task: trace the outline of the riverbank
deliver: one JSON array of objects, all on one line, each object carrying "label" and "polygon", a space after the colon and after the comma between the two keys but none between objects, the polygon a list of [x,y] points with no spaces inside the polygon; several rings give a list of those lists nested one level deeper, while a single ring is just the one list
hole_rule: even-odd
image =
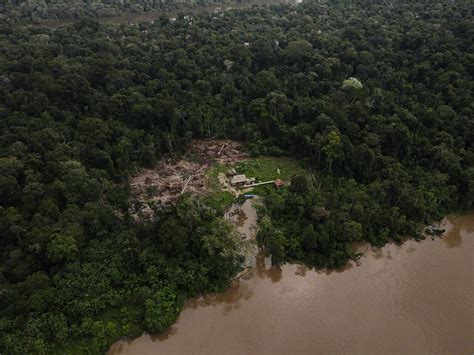
[{"label": "riverbank", "polygon": [[410,240],[401,245],[391,243],[380,249],[367,247],[359,263],[350,262],[345,268],[329,272],[312,270],[297,264],[288,264],[276,269],[259,254],[255,257],[256,266],[247,278],[239,280],[223,293],[208,295],[189,301],[175,324],[162,335],[145,335],[134,340],[117,342],[108,354],[193,353],[197,354],[288,353],[311,353],[315,351],[327,353],[403,353],[408,354],[427,353],[438,354],[445,353],[470,354],[474,346],[471,335],[473,327],[473,292],[474,213],[464,216],[450,216],[442,221],[441,225],[446,231],[442,237],[418,242]]},{"label": "riverbank", "polygon": [[[370,259],[392,259],[392,255],[399,254],[402,265],[405,261],[404,253],[409,254],[416,249],[417,242],[413,240],[408,240],[401,246],[392,242],[381,248],[370,247],[369,244],[359,244],[352,254],[360,253],[364,255],[358,261],[350,261],[342,267],[312,269],[300,264],[287,263],[280,268],[272,266],[272,258],[264,251],[259,252],[256,243],[257,225],[257,215],[254,203],[255,197],[243,201],[238,201],[224,214],[225,218],[232,222],[237,230],[250,245],[246,252],[242,266],[243,270],[233,277],[229,288],[222,293],[206,295],[187,301],[183,314],[187,313],[190,307],[194,310],[199,310],[201,306],[227,304],[228,307],[240,307],[240,296],[236,301],[235,294],[245,293],[249,285],[257,288],[262,287],[257,280],[269,278],[273,284],[280,281],[286,282],[283,277],[288,278],[290,283],[295,282],[305,291],[306,287],[299,285],[300,281],[292,280],[293,276],[307,277],[316,282],[322,282],[318,278],[322,276],[337,275],[357,269],[367,262],[371,265]],[[323,178],[302,167],[298,161],[288,158],[260,157],[251,159],[247,156],[244,160],[239,155],[238,159],[232,160],[237,171],[262,179],[272,179],[276,176],[291,181],[296,177],[305,177],[302,181],[297,182],[296,186],[286,187],[282,190],[271,188],[255,189],[251,194],[260,193],[276,202],[291,191],[304,195],[302,188],[315,190],[323,192],[329,185],[322,186]],[[111,354],[126,352],[129,345],[132,353],[147,351],[139,346],[138,351],[134,344],[140,344],[143,338],[148,345],[150,354],[158,350],[154,346],[161,346],[162,341],[166,342],[175,336],[180,323],[181,315],[177,322],[168,330],[157,336],[144,335],[136,340],[124,340],[116,343],[110,350]],[[219,175],[228,170],[228,164],[223,163],[212,166],[208,174],[210,183],[215,185],[214,190],[222,187],[218,180]],[[439,240],[455,239],[450,231],[457,222],[450,224],[449,220],[445,219],[438,224],[437,228],[446,230],[446,235]],[[179,345],[177,349],[166,348],[165,352],[187,352],[191,350],[183,348]],[[308,299],[304,301],[311,307],[318,307],[313,304],[314,300]],[[299,302],[299,300],[283,300],[283,309],[287,303]],[[267,299],[273,302],[271,290],[265,290],[264,293],[270,294]],[[311,289],[317,299],[320,289]],[[195,341],[187,338],[180,341],[186,344]],[[243,300],[251,302],[251,291],[248,297],[243,296]],[[335,289],[342,287],[343,292],[350,293],[344,286],[336,286]],[[322,212],[332,213],[328,210],[316,210],[323,217]],[[202,353],[208,353],[208,349],[202,345]],[[261,348],[262,353],[273,352],[265,348]],[[218,149],[212,149],[213,155],[217,157]],[[323,316],[320,309],[315,317]],[[358,273],[355,279],[364,279]],[[409,270],[403,270],[409,278]],[[282,333],[268,336],[284,336]],[[428,238],[425,242],[438,240]],[[337,308],[336,304],[327,307]],[[369,269],[369,278],[373,276]],[[390,286],[391,280],[385,280]],[[219,315],[213,315],[212,317],[219,318]],[[252,322],[250,317],[246,322]],[[399,319],[394,322],[404,322]],[[318,334],[323,330],[317,329]],[[324,317],[331,317],[329,313]],[[343,321],[350,322],[350,318]],[[225,338],[225,333],[220,335]],[[255,319],[261,319],[258,315]],[[214,145],[215,148],[221,145]],[[156,339],[160,340],[155,344]],[[329,347],[328,352],[332,351]],[[373,297],[382,297],[378,295]]]}]

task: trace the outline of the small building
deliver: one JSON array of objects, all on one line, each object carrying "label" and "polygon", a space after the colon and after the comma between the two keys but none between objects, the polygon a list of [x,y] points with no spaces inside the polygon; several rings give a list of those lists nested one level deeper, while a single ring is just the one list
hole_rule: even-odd
[{"label": "small building", "polygon": [[231,185],[234,186],[242,186],[249,183],[249,180],[244,173],[239,175],[234,175],[231,180]]},{"label": "small building", "polygon": [[275,181],[274,179],[274,185],[276,188],[280,188],[280,187],[284,186],[284,182],[280,179],[276,179]]}]

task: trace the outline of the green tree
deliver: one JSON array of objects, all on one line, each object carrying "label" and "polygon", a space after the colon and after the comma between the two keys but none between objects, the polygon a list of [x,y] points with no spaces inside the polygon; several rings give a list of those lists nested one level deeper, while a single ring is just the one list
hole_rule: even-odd
[{"label": "green tree", "polygon": [[57,234],[54,234],[52,240],[48,244],[47,249],[47,253],[48,257],[53,263],[69,261],[73,260],[78,252],[78,248],[75,240],[73,236]]},{"label": "green tree", "polygon": [[175,320],[180,310],[180,306],[177,297],[176,291],[172,288],[168,286],[164,286],[152,294],[145,302],[145,324],[148,331],[153,332],[161,332],[167,329]]}]

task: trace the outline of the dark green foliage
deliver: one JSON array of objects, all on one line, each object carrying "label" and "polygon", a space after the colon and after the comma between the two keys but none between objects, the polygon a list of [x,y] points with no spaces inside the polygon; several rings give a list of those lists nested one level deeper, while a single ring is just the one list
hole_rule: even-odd
[{"label": "dark green foliage", "polygon": [[[179,312],[183,296],[193,296],[201,293],[220,290],[227,285],[228,280],[239,268],[239,238],[235,236],[230,225],[214,216],[214,211],[207,208],[197,199],[184,198],[175,208],[166,209],[154,223],[135,225],[132,221],[126,222],[117,217],[109,207],[103,205],[106,220],[95,221],[103,228],[96,233],[79,235],[73,233],[66,235],[57,234],[47,235],[33,234],[31,238],[49,238],[42,266],[38,266],[36,258],[42,259],[41,253],[31,258],[30,253],[12,249],[5,254],[2,284],[5,290],[0,297],[2,308],[2,343],[7,352],[37,352],[40,346],[47,352],[69,346],[69,340],[74,339],[84,341],[89,351],[103,351],[117,337],[131,334],[139,334],[142,330],[163,331],[175,320]],[[110,320],[108,315],[113,309],[122,310],[127,315],[116,314]],[[26,276],[31,270],[45,268]],[[134,310],[127,316],[129,307]],[[85,237],[91,238],[88,242],[83,241]],[[92,343],[87,342],[93,336]]]},{"label": "dark green foliage", "polygon": [[162,287],[148,298],[145,302],[145,324],[148,330],[154,332],[161,332],[167,329],[175,320],[179,312],[179,305],[177,301],[177,296],[176,291],[171,289],[168,287]]},{"label": "dark green foliage", "polygon": [[222,136],[246,140],[252,154],[299,157],[313,173],[309,177],[294,170],[293,186],[275,191],[266,186],[266,203],[259,241],[269,249],[276,264],[295,258],[317,266],[338,267],[354,256],[350,244],[363,239],[378,246],[401,235],[418,235],[419,226],[456,209],[472,209],[474,198],[474,124],[472,108],[473,34],[472,4],[468,2],[368,4],[364,2],[307,2],[299,6],[281,5],[226,12],[219,16],[211,13],[170,21],[162,17],[152,23],[108,25],[86,18],[72,25],[53,28],[0,26],[0,353],[101,352],[120,336],[165,329],[177,315],[184,297],[222,289],[238,268],[238,241],[229,226],[216,217],[230,201],[226,194],[199,199],[186,196],[174,207],[157,206],[154,220],[136,222],[126,183],[137,166],[151,166],[166,154],[181,155],[192,138]]}]

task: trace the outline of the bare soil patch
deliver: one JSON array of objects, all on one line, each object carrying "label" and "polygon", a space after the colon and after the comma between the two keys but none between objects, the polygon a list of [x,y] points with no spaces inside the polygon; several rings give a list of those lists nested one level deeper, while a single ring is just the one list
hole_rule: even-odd
[{"label": "bare soil patch", "polygon": [[224,139],[206,139],[202,140],[195,140],[191,145],[185,157],[192,160],[196,159],[202,163],[215,164],[233,165],[249,157],[242,150],[243,143],[241,142]]},{"label": "bare soil patch", "polygon": [[142,213],[146,215],[152,213],[151,209],[146,205],[152,202],[156,202],[164,205],[172,203],[184,193],[189,192],[200,194],[208,192],[209,188],[206,173],[211,167],[217,164],[222,164],[230,166],[234,165],[248,157],[242,150],[242,142],[220,139],[195,140],[182,159],[174,162],[171,158],[160,161],[154,169],[143,169],[131,179],[131,191],[133,199],[143,203]]}]

